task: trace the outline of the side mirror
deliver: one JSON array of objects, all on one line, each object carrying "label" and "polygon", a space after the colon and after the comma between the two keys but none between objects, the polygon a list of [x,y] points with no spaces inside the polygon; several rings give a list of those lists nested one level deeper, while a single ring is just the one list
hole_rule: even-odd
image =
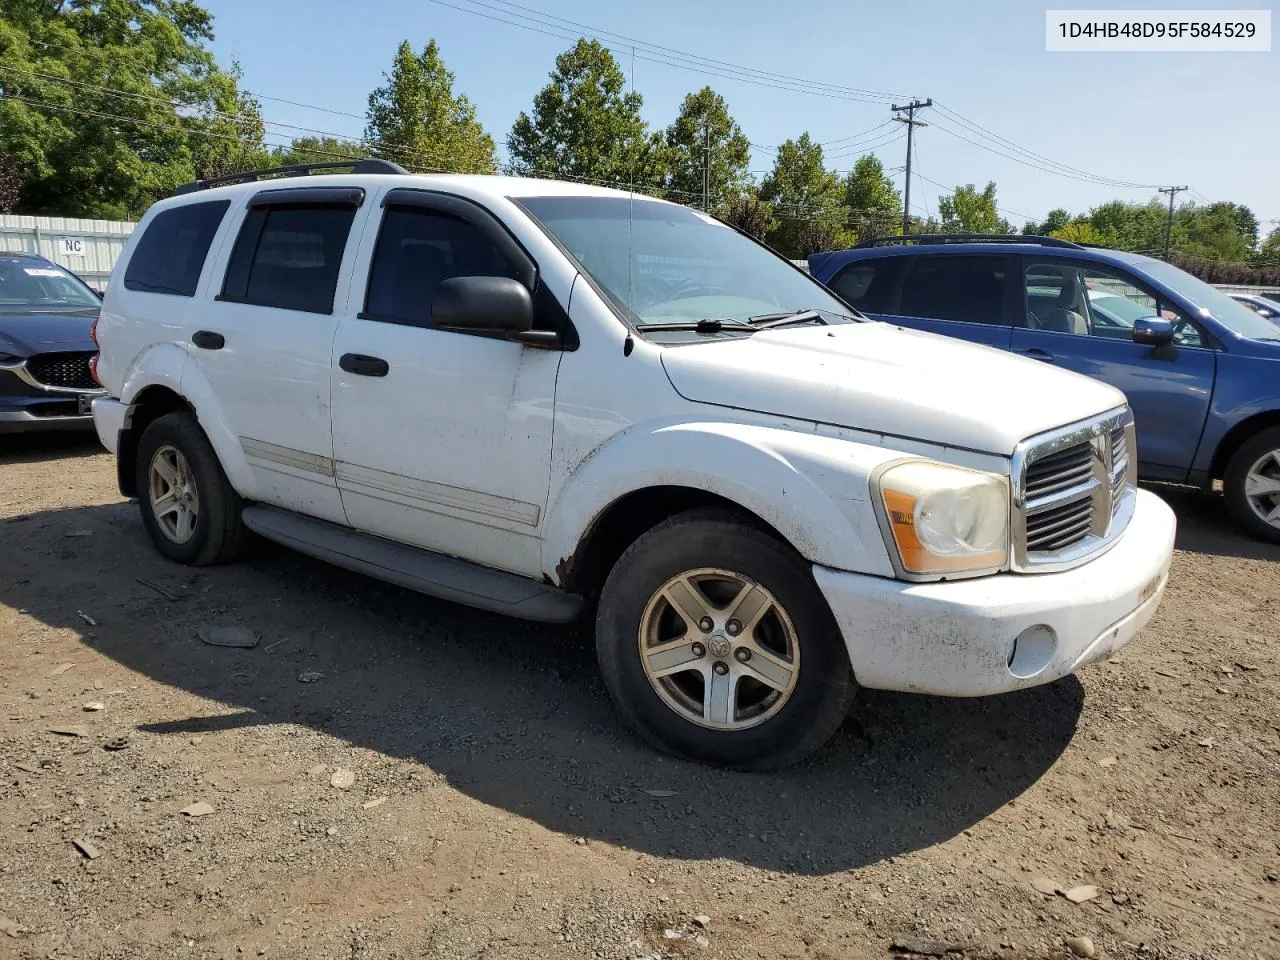
[{"label": "side mirror", "polygon": [[517,335],[531,331],[534,323],[534,313],[531,296],[527,288],[516,280],[504,277],[465,276],[446,279],[439,284],[432,307],[432,321],[438,328]]},{"label": "side mirror", "polygon": [[1156,347],[1163,346],[1173,342],[1174,336],[1174,325],[1172,321],[1158,317],[1153,316],[1141,318],[1135,321],[1132,333],[1132,338],[1135,343]]}]

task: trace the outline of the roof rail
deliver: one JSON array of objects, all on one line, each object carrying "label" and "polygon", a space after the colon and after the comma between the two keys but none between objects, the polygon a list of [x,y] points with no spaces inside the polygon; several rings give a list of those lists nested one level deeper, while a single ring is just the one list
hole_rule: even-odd
[{"label": "roof rail", "polygon": [[1051,247],[1082,249],[1081,245],[1073,242],[1053,237],[1013,234],[937,234],[891,235],[874,237],[860,242],[853,248],[861,248],[907,244],[998,243],[1030,244]]},{"label": "roof rail", "polygon": [[252,182],[270,178],[311,175],[317,171],[327,172],[332,170],[347,169],[354,174],[408,174],[407,170],[398,164],[388,160],[368,158],[346,161],[300,164],[246,171],[198,180],[177,187],[174,195],[181,195],[225,185]]}]

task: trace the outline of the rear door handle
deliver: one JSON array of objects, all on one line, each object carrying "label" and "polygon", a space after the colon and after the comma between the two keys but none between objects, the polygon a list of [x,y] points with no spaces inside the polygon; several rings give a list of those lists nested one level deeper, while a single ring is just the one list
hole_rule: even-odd
[{"label": "rear door handle", "polygon": [[225,344],[225,339],[223,335],[215,332],[204,330],[199,330],[192,335],[191,342],[198,347],[204,349],[215,350],[222,349]]},{"label": "rear door handle", "polygon": [[347,353],[340,357],[339,365],[342,370],[354,374],[364,376],[383,377],[389,373],[389,365],[385,360],[376,357],[358,354]]},{"label": "rear door handle", "polygon": [[1054,362],[1055,358],[1051,352],[1037,347],[1031,347],[1022,351],[1025,356],[1045,362]]}]

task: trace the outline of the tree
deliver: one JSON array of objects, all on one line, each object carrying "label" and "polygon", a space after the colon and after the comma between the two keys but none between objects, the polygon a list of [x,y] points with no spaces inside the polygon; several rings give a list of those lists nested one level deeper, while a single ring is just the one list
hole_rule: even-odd
[{"label": "tree", "polygon": [[1256,259],[1259,265],[1280,269],[1280,227],[1276,227],[1267,237],[1260,246]]},{"label": "tree", "polygon": [[1257,220],[1248,208],[1233,203],[1219,202],[1201,207],[1191,203],[1185,204],[1175,212],[1175,222],[1184,234],[1178,248],[1190,254],[1208,259],[1242,261],[1252,255],[1257,242]]},{"label": "tree", "polygon": [[1055,235],[1055,231],[1061,230],[1069,225],[1073,219],[1067,210],[1063,208],[1055,208],[1048,213],[1044,221],[1038,224],[1028,222],[1022,232],[1027,235],[1050,236]]},{"label": "tree", "polygon": [[511,171],[516,174],[554,176],[624,186],[629,184],[658,193],[665,179],[667,150],[659,133],[650,133],[639,112],[644,99],[638,92],[625,90],[626,78],[609,51],[596,40],[579,39],[574,47],[558,55],[549,82],[534,98],[531,115],[521,111],[507,139]]},{"label": "tree", "polygon": [[848,222],[848,209],[845,204],[844,185],[838,175],[825,167],[821,145],[814,143],[807,132],[795,140],[788,140],[779,146],[774,166],[760,186],[760,198],[771,204],[777,222],[766,237],[768,243],[784,256],[797,259],[814,252],[848,245],[849,236],[843,225]]},{"label": "tree", "polygon": [[[1107,246],[1125,250],[1142,250],[1156,252],[1163,249],[1167,217],[1167,207],[1156,198],[1143,204],[1112,201],[1093,208],[1088,215],[1088,220]],[[1184,226],[1175,220],[1173,234],[1173,247],[1178,248],[1185,239]]]},{"label": "tree", "polygon": [[1050,231],[1046,235],[1076,243],[1097,245],[1102,243],[1102,238],[1087,219],[1078,218]]},{"label": "tree", "polygon": [[721,215],[726,222],[758,240],[764,240],[768,234],[776,225],[770,204],[760,198],[758,189],[751,185],[735,196],[727,205]]},{"label": "tree", "polygon": [[902,214],[902,200],[891,179],[885,175],[882,163],[875,154],[866,154],[858,159],[844,182],[845,203],[850,212],[850,229],[860,238],[899,232]]},{"label": "tree", "polygon": [[239,89],[237,69],[220,69],[206,45],[213,37],[211,14],[191,0],[113,0],[109,3],[4,0],[0,28],[0,150],[10,171],[22,181],[17,208],[24,213],[121,219],[135,218],[179,184],[205,175],[237,169],[260,158],[263,127],[257,104]]},{"label": "tree", "polygon": [[1008,227],[1008,223],[1001,220],[996,207],[996,184],[990,181],[980,194],[973,184],[955,187],[952,196],[939,196],[938,209],[944,232],[989,234],[1001,232],[1002,227]]},{"label": "tree", "polygon": [[321,137],[310,136],[294,139],[288,147],[281,146],[274,149],[271,159],[273,165],[281,166],[312,163],[339,162],[345,160],[357,160],[372,156],[372,150],[362,142],[335,138],[327,136]]},{"label": "tree", "polygon": [[669,169],[666,187],[671,199],[681,203],[702,207],[705,165],[708,207],[723,213],[742,194],[749,182],[750,142],[728,111],[726,101],[708,85],[697,92],[686,95],[676,119],[665,131]]},{"label": "tree", "polygon": [[21,191],[22,181],[6,155],[0,153],[0,214],[13,212],[17,205]]},{"label": "tree", "polygon": [[415,55],[407,40],[400,44],[389,73],[384,74],[385,83],[369,95],[365,139],[379,155],[411,169],[466,173],[494,173],[497,169],[494,141],[477,120],[475,108],[465,95],[453,93],[454,75],[444,66],[436,40],[431,39],[420,55]]}]

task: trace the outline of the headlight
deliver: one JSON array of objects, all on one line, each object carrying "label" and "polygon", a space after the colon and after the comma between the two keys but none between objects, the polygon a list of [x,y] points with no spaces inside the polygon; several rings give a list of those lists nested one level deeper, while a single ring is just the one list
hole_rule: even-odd
[{"label": "headlight", "polygon": [[1004,477],[929,461],[910,461],[892,465],[879,474],[876,484],[890,545],[896,550],[902,571],[907,574],[932,575],[998,569],[1007,563],[1009,548],[1009,488]]}]

